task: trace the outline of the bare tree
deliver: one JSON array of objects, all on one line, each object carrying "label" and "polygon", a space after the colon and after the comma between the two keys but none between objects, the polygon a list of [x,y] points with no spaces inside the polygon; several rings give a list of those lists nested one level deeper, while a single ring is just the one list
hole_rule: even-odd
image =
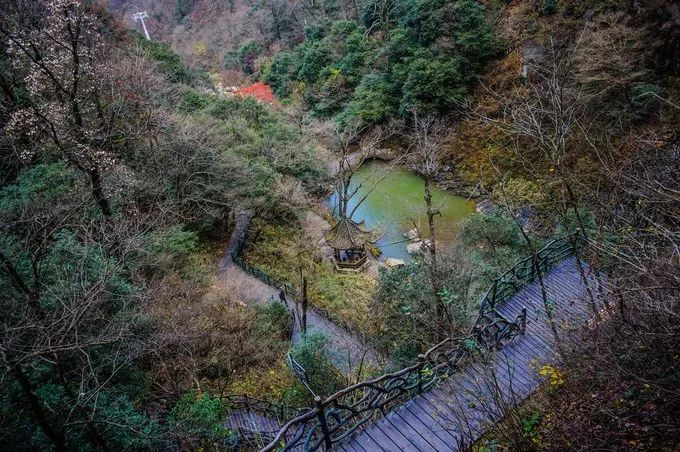
[{"label": "bare tree", "polygon": [[501,180],[496,187],[499,194],[498,199],[501,199],[501,205],[504,209],[509,217],[513,220],[531,254],[532,263],[541,292],[541,297],[549,326],[558,351],[562,354],[563,350],[554,316],[554,310],[550,303],[544,278],[543,272],[540,265],[538,251],[521,221],[518,209],[517,202],[523,203],[515,197],[513,198],[506,189],[507,181],[503,179],[497,166],[493,165]]},{"label": "bare tree", "polygon": [[[390,173],[391,169],[397,165],[403,157],[392,160],[389,168],[366,186],[362,184],[354,185],[352,182],[356,172],[364,162],[376,156],[380,144],[395,134],[398,125],[392,123],[384,128],[377,128],[367,131],[367,127],[361,127],[354,125],[344,129],[335,128],[335,135],[338,152],[337,160],[332,163],[331,171],[335,176],[334,188],[337,198],[337,212],[339,217],[351,219],[361,205],[365,202],[368,197]],[[363,195],[355,201],[354,206],[350,209],[350,201],[363,190]]]},{"label": "bare tree", "polygon": [[438,295],[441,289],[437,258],[436,230],[435,217],[440,214],[440,210],[433,205],[432,189],[436,176],[441,172],[441,161],[444,141],[448,130],[447,124],[441,120],[437,120],[434,116],[424,116],[413,111],[413,123],[409,156],[412,163],[424,179],[424,198],[426,209],[429,236],[425,246],[429,255],[430,277],[434,297],[437,298],[436,305],[436,317],[440,323],[438,330],[444,338],[451,320],[449,311],[442,300],[439,300]]},{"label": "bare tree", "polygon": [[584,102],[588,105],[591,118],[605,118],[610,129],[620,132],[630,123],[630,99],[633,85],[642,81],[648,76],[648,59],[651,46],[644,27],[630,25],[625,12],[612,12],[597,16],[586,23],[573,53],[574,72],[576,78],[583,86]]},{"label": "bare tree", "polygon": [[[77,425],[84,425],[92,443],[106,451],[106,444],[101,431],[102,418],[97,409],[99,397],[119,371],[146,352],[141,339],[134,331],[142,311],[140,298],[118,294],[114,288],[130,253],[137,253],[141,235],[145,232],[144,220],[139,216],[140,223],[122,222],[104,232],[96,223],[78,231],[83,239],[79,242],[66,235],[55,241],[43,238],[36,244],[29,238],[13,245],[26,247],[23,254],[30,256],[33,271],[29,276],[17,269],[17,261],[26,263],[21,253],[1,254],[0,279],[10,279],[11,286],[2,295],[2,299],[13,296],[12,309],[5,310],[1,316],[0,355],[5,371],[18,381],[39,425],[57,449],[66,448],[65,430]],[[64,393],[69,408],[59,419],[36,397],[33,379],[25,375],[39,366],[51,369]],[[28,208],[22,211],[20,217],[3,218],[2,236],[6,239],[12,228],[41,211]],[[104,258],[107,249],[115,250],[120,261],[112,257]],[[60,225],[53,220],[47,223],[51,228]],[[105,349],[108,358],[102,360]],[[107,236],[101,241],[101,233]],[[71,220],[67,216],[62,222]]]},{"label": "bare tree", "polygon": [[372,33],[374,28],[377,27],[381,32],[385,33],[395,18],[394,15],[399,5],[395,0],[376,0],[367,4],[367,13],[370,13],[373,22],[364,34],[368,35]]},{"label": "bare tree", "polygon": [[117,164],[116,151],[130,138],[117,128],[118,112],[113,106],[119,105],[112,97],[111,87],[114,83],[114,73],[104,62],[103,56],[108,50],[100,30],[102,25],[85,4],[77,0],[55,0],[46,2],[46,13],[43,23],[26,26],[11,20],[0,22],[0,33],[9,43],[9,52],[15,65],[22,68],[28,97],[28,106],[13,112],[6,129],[15,139],[24,161],[32,161],[36,152],[48,149],[87,176],[90,182],[92,195],[103,214],[109,217],[112,213],[111,203],[105,188],[104,176]]},{"label": "bare tree", "polygon": [[[485,120],[494,123],[511,135],[526,138],[539,150],[548,164],[556,182],[562,189],[562,200],[558,205],[564,225],[568,226],[568,211],[573,212],[578,228],[587,242],[591,238],[577,197],[574,192],[566,160],[572,148],[575,136],[585,115],[582,88],[573,78],[573,65],[570,59],[570,54],[560,51],[552,40],[548,49],[549,55],[542,64],[535,66],[526,86],[518,87],[514,99],[502,99],[504,106],[504,116],[502,121],[483,116]],[[591,309],[596,317],[600,315],[596,303],[595,298],[575,237],[568,235],[575,252],[579,272],[587,291]]]}]

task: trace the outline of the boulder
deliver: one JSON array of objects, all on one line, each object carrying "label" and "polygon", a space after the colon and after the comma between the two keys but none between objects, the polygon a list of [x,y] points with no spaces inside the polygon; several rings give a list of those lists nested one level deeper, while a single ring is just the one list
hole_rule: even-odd
[{"label": "boulder", "polygon": [[414,243],[409,243],[407,246],[407,251],[409,254],[413,254],[417,253],[422,252],[423,242],[419,241]]},{"label": "boulder", "polygon": [[419,242],[420,238],[418,230],[414,228],[408,231],[409,232],[404,233],[404,237],[411,241],[413,243]]},{"label": "boulder", "polygon": [[498,210],[498,206],[491,201],[487,199],[486,199],[479,201],[476,206],[476,209],[477,213],[488,214],[492,214]]},{"label": "boulder", "polygon": [[400,267],[405,265],[405,261],[401,259],[393,258],[387,258],[384,262],[385,267],[390,268],[395,268]]}]

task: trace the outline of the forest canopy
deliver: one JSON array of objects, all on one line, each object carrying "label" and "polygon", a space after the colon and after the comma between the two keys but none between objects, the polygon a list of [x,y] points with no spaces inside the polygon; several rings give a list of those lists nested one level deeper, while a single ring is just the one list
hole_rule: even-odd
[{"label": "forest canopy", "polygon": [[332,22],[328,28],[311,27],[305,32],[305,41],[291,50],[276,55],[270,65],[263,70],[265,80],[271,84],[276,94],[284,98],[301,89],[312,111],[322,116],[333,116],[342,124],[357,120],[363,125],[377,124],[393,117],[407,115],[414,110],[426,113],[443,112],[464,101],[487,61],[497,50],[490,27],[485,20],[483,6],[473,0],[459,0],[452,2],[435,2],[429,1],[395,2],[385,9],[381,2],[363,4],[360,22],[341,20]]},{"label": "forest canopy", "polygon": [[[677,450],[680,443],[680,259],[680,45],[678,5],[670,0],[534,0],[515,2],[484,0],[168,0],[131,2],[123,0],[0,0],[0,441],[6,450],[246,450],[262,448],[274,435],[244,435],[240,414],[257,412],[271,430],[325,402],[331,422],[357,400],[418,397],[424,381],[443,383],[464,367],[479,372],[494,404],[484,436],[465,419],[446,419],[446,427],[478,450]],[[388,175],[399,170],[414,182],[409,193],[383,198],[409,212],[398,225],[396,241],[405,259],[386,259],[379,245],[384,226],[352,215],[373,190],[390,189]],[[501,381],[510,383],[516,363],[537,382],[521,399],[501,400],[497,375],[486,375],[482,358],[524,339],[551,354],[534,363],[520,346]],[[446,224],[434,191],[461,202],[464,220]],[[328,232],[341,224],[360,235],[343,249],[333,247]],[[570,277],[555,276],[547,249],[569,259]],[[527,284],[539,308],[527,317],[525,300],[513,297]],[[517,316],[502,314],[494,300],[510,293]],[[315,427],[319,445],[342,439]],[[144,9],[149,40],[131,15]],[[374,165],[385,170],[360,180],[358,169]],[[582,306],[587,318],[556,318],[561,309],[573,315]],[[381,375],[399,388],[393,392],[374,382]],[[479,412],[487,405],[475,402],[458,407]],[[360,414],[384,416],[373,404]],[[300,425],[317,425],[319,410]],[[439,343],[447,353],[424,355]],[[354,411],[346,428],[362,423]]]}]

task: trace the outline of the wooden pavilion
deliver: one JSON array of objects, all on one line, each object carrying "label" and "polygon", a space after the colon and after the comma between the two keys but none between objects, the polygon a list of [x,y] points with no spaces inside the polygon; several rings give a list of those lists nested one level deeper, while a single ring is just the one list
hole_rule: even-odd
[{"label": "wooden pavilion", "polygon": [[366,245],[370,240],[371,236],[370,232],[364,228],[363,223],[358,224],[351,220],[343,217],[337,223],[326,235],[326,241],[334,250],[334,257],[333,261],[338,271],[353,272],[361,272],[369,263]]}]

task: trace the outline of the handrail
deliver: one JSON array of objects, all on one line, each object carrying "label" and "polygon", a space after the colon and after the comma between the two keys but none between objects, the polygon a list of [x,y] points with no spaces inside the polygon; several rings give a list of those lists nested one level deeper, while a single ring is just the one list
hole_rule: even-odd
[{"label": "handrail", "polygon": [[549,269],[555,264],[573,253],[570,237],[574,237],[574,243],[580,244],[583,240],[583,234],[578,230],[550,241],[534,254],[520,260],[493,281],[492,285],[482,297],[480,305],[480,314],[497,305],[506,301],[511,297],[525,284],[534,280],[537,276],[539,271],[543,272]]},{"label": "handrail", "polygon": [[292,355],[289,351],[286,356],[287,360],[289,366],[292,371],[312,396],[312,397],[316,397],[317,395],[310,385],[309,381],[309,377],[307,372],[303,365],[298,362]]},{"label": "handrail", "polygon": [[315,407],[286,423],[274,438],[262,451],[267,452],[275,450],[286,451],[300,447],[305,451],[313,451],[341,441],[372,420],[384,415],[416,394],[420,394],[459,368],[479,352],[488,352],[524,332],[526,324],[526,309],[522,310],[514,321],[507,320],[495,308],[511,297],[525,284],[531,281],[574,252],[572,242],[578,244],[583,237],[577,232],[551,241],[533,255],[520,261],[496,279],[480,301],[480,312],[468,335],[462,338],[447,338],[420,355],[417,363],[394,372],[361,382],[343,389],[324,399],[317,397]]},{"label": "handrail", "polygon": [[230,408],[247,410],[260,415],[273,418],[281,422],[292,417],[298,417],[306,408],[297,408],[286,405],[282,403],[246,395],[244,394],[230,394],[221,397],[221,400],[225,402]]},{"label": "handrail", "polygon": [[281,403],[242,394],[240,395],[231,394],[221,397],[222,401],[226,402],[230,409],[257,415],[274,420],[279,426],[273,430],[264,431],[260,428],[249,429],[246,425],[242,425],[237,422],[235,425],[227,425],[227,427],[236,433],[240,441],[261,445],[270,441],[279,433],[281,424],[287,419],[296,418],[305,413],[307,409],[291,407]]}]

